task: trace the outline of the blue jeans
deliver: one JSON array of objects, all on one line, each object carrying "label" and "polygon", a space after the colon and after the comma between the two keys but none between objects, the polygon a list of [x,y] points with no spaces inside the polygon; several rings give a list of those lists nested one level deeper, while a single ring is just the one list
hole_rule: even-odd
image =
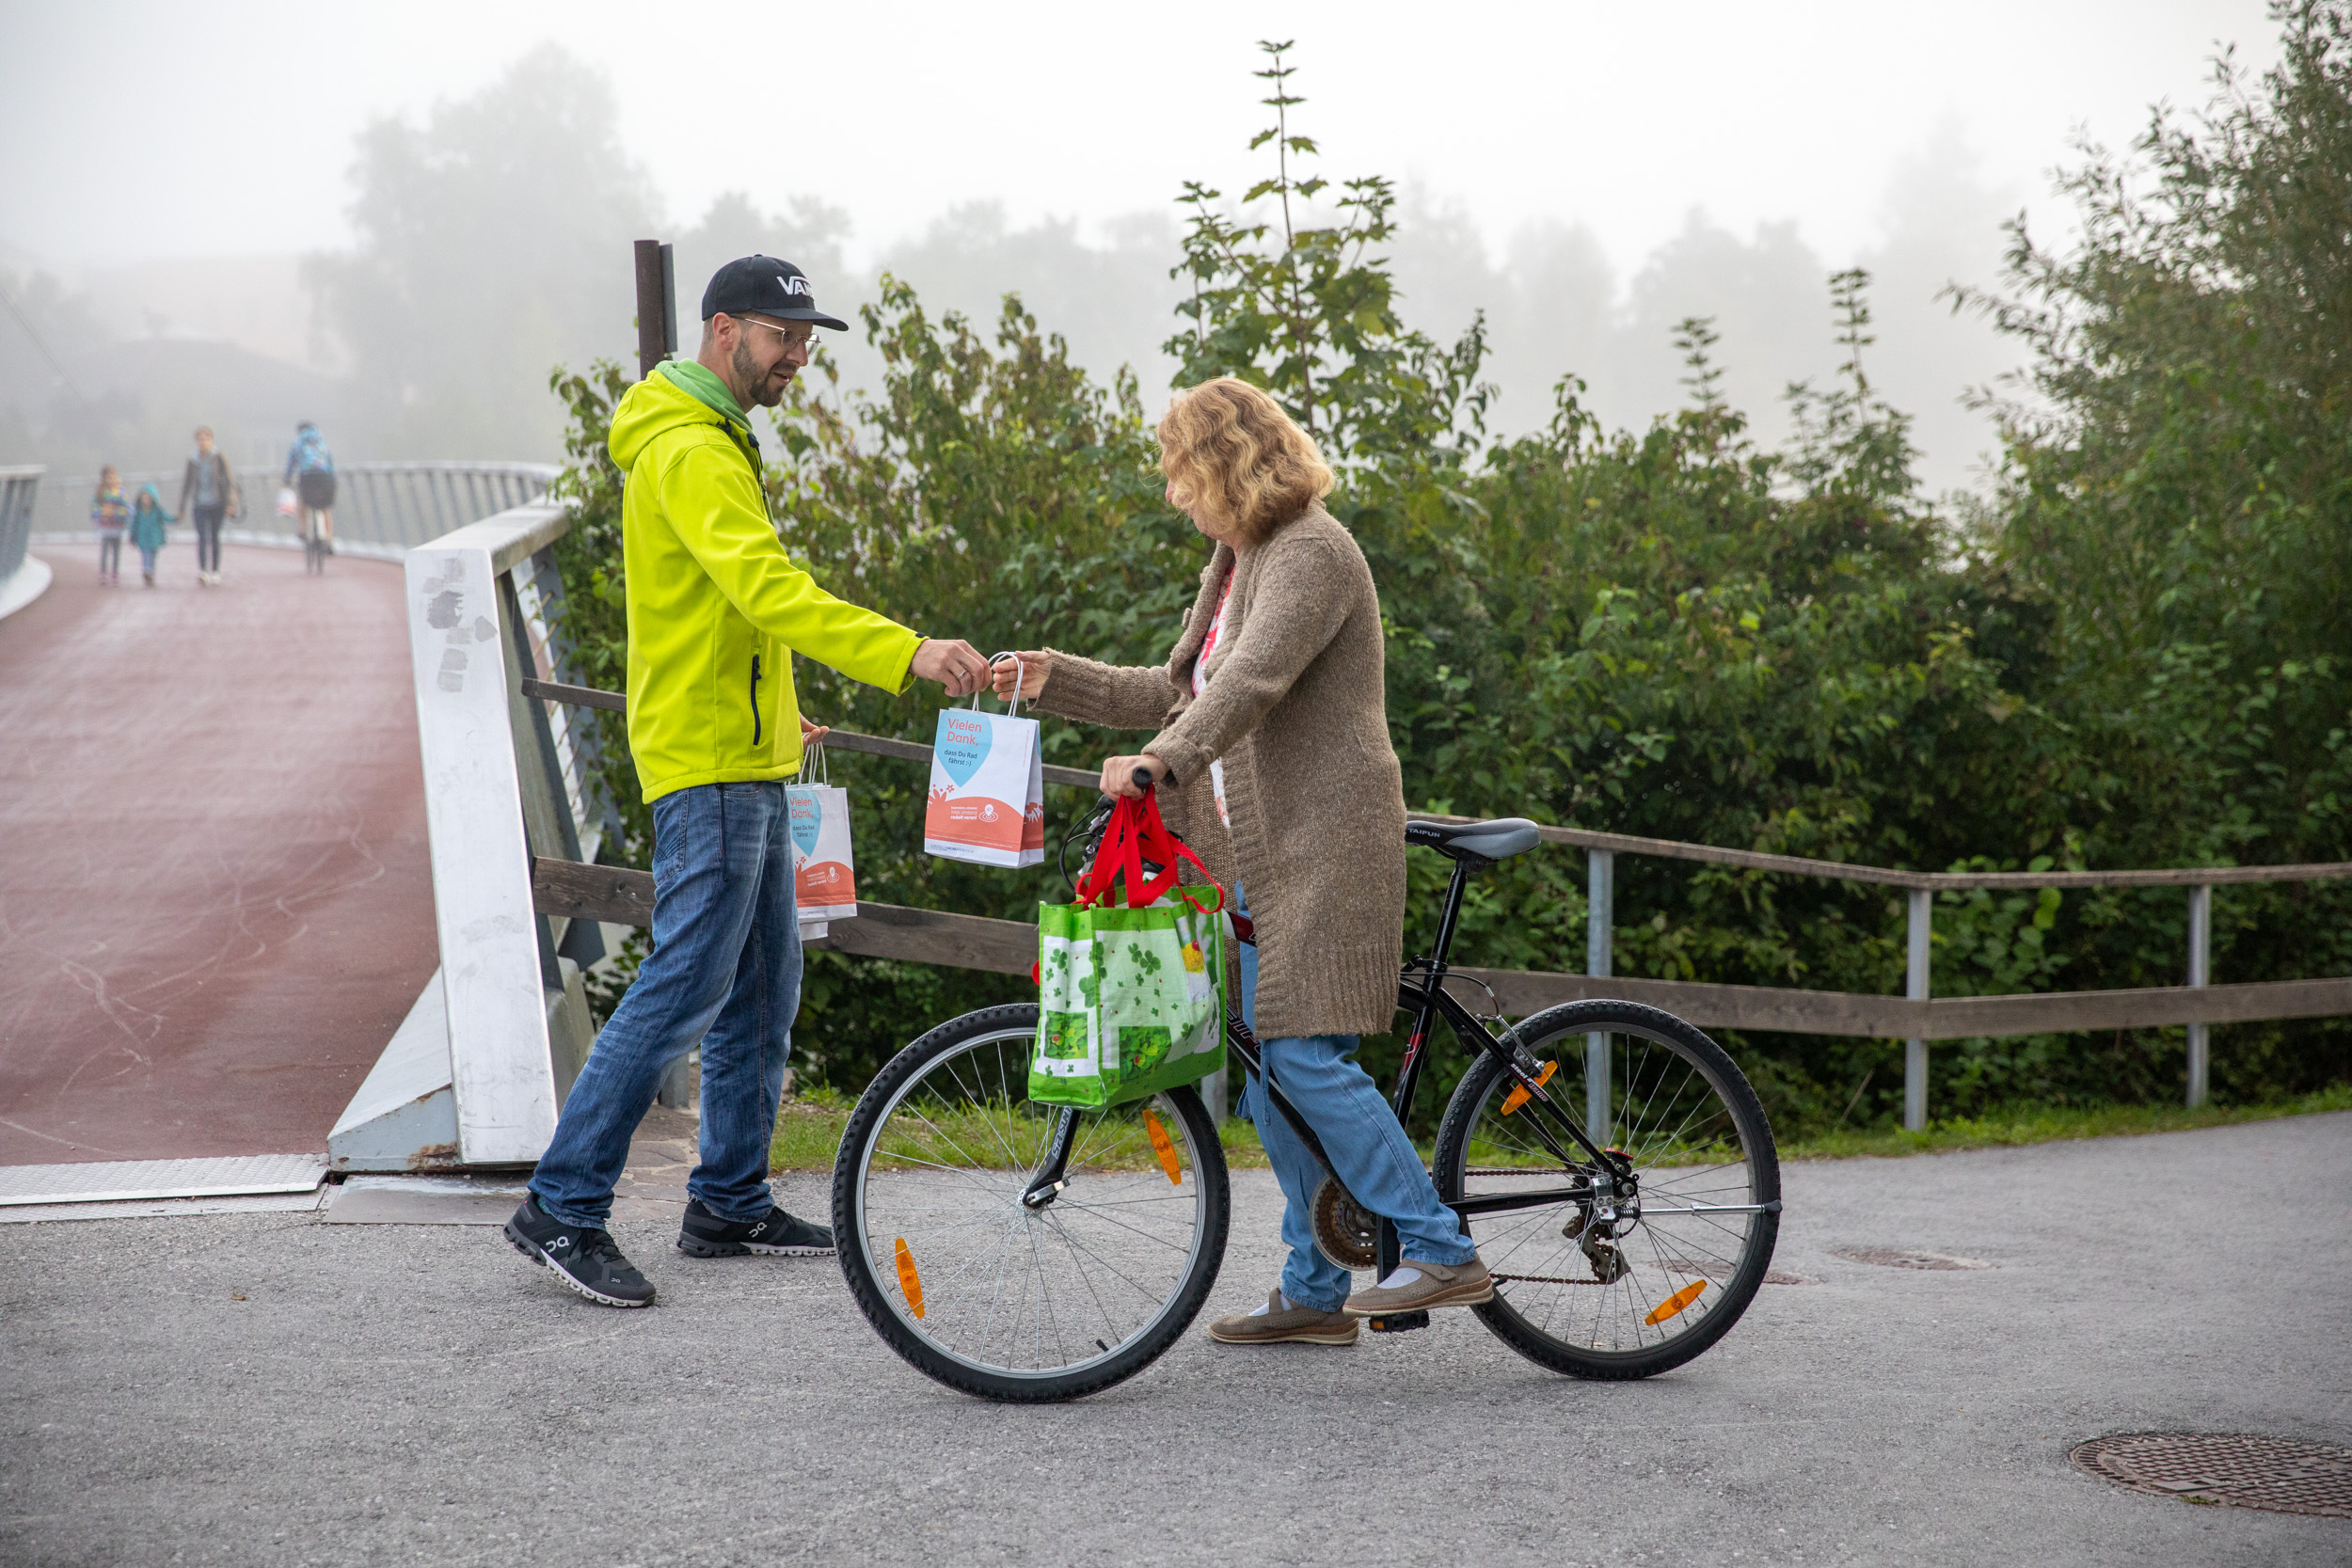
[{"label": "blue jeans", "polygon": [[[1355,1058],[1360,1038],[1353,1035],[1261,1039],[1262,1056],[1286,1099],[1320,1138],[1349,1192],[1363,1205],[1396,1224],[1404,1258],[1448,1264],[1468,1263],[1477,1253],[1455,1214],[1441,1202],[1426,1168],[1386,1098]],[[1255,1075],[1248,1075],[1239,1112],[1253,1121],[1287,1200],[1280,1233],[1290,1251],[1279,1283],[1283,1296],[1293,1304],[1328,1312],[1340,1309],[1351,1292],[1352,1275],[1320,1253],[1313,1242],[1311,1197],[1327,1170],[1263,1096]],[[1259,955],[1254,945],[1238,945],[1244,1021],[1253,1028]],[[1236,887],[1236,907],[1246,915],[1248,904]]]},{"label": "blue jeans", "polygon": [[563,1107],[554,1137],[529,1183],[544,1211],[567,1225],[604,1227],[632,1134],[654,1099],[666,1069],[700,1042],[702,1048],[700,1163],[688,1180],[688,1193],[722,1218],[739,1222],[763,1219],[771,1206],[768,1163],[799,998],[803,965],[783,784],[758,782],[694,786],[655,801],[653,951],[598,1037]]}]

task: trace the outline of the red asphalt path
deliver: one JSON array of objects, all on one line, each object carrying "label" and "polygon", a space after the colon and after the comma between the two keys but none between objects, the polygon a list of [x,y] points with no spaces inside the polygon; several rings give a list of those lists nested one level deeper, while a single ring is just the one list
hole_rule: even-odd
[{"label": "red asphalt path", "polygon": [[399,566],[344,557],[310,579],[297,551],[229,546],[223,587],[199,587],[183,534],[164,551],[158,588],[142,589],[131,550],[122,587],[97,586],[95,546],[35,546],[56,575],[45,595],[0,623],[0,1164],[314,1151],[437,966],[421,779]]}]

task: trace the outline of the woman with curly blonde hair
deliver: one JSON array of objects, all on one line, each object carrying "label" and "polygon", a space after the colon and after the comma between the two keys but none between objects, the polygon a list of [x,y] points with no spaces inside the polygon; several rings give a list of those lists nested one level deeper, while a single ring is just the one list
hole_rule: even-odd
[{"label": "woman with curly blonde hair", "polygon": [[1028,651],[995,667],[996,690],[1076,721],[1158,732],[1136,753],[1104,763],[1103,792],[1134,797],[1138,768],[1157,779],[1164,814],[1254,921],[1256,945],[1240,947],[1243,1010],[1273,1078],[1318,1135],[1351,1195],[1397,1225],[1405,1263],[1374,1290],[1351,1296],[1351,1276],[1314,1246],[1310,1203],[1326,1172],[1253,1082],[1243,1097],[1284,1192],[1287,1266],[1264,1307],[1215,1323],[1211,1336],[1224,1343],[1355,1343],[1359,1316],[1488,1301],[1493,1286],[1455,1215],[1442,1203],[1402,1125],[1355,1056],[1361,1036],[1393,1024],[1406,891],[1404,799],[1385,714],[1383,633],[1373,575],[1356,541],[1321,503],[1335,481],[1314,443],[1262,388],[1226,377],[1177,394],[1158,428],[1168,499],[1216,544],[1197,597],[1165,664],[1118,668],[1057,650]]}]

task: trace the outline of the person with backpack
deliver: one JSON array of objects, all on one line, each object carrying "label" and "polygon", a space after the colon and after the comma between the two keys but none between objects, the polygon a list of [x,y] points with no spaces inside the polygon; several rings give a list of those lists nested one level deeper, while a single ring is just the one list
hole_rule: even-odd
[{"label": "person with backpack", "polygon": [[195,450],[185,464],[179,512],[190,517],[197,533],[199,584],[216,585],[221,581],[220,533],[225,517],[241,510],[233,473],[225,455],[215,449],[213,430],[200,425],[195,432]]},{"label": "person with backpack", "polygon": [[158,492],[152,483],[142,486],[129,526],[130,538],[140,555],[144,586],[151,588],[155,586],[156,557],[167,541],[167,524],[177,519],[162,508]]},{"label": "person with backpack", "polygon": [[121,544],[131,517],[131,508],[123,494],[118,469],[110,465],[103,468],[90,507],[90,519],[100,545],[99,579],[102,586],[119,584]]},{"label": "person with backpack", "polygon": [[307,534],[309,515],[315,514],[319,519],[321,548],[325,554],[333,554],[333,505],[337,489],[334,461],[315,422],[305,420],[298,424],[296,440],[289,455],[282,483],[295,489],[304,514],[304,531]]}]

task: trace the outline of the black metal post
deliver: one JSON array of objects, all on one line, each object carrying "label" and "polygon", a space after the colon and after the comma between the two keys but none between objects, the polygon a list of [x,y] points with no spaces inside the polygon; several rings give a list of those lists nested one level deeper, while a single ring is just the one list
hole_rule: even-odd
[{"label": "black metal post", "polygon": [[677,341],[672,278],[674,269],[670,246],[654,239],[634,242],[638,344],[641,379],[652,375],[655,367],[669,354],[675,351]]},{"label": "black metal post", "polygon": [[679,321],[677,309],[675,267],[675,245],[665,241],[660,247],[665,349],[674,357],[679,350]]}]

